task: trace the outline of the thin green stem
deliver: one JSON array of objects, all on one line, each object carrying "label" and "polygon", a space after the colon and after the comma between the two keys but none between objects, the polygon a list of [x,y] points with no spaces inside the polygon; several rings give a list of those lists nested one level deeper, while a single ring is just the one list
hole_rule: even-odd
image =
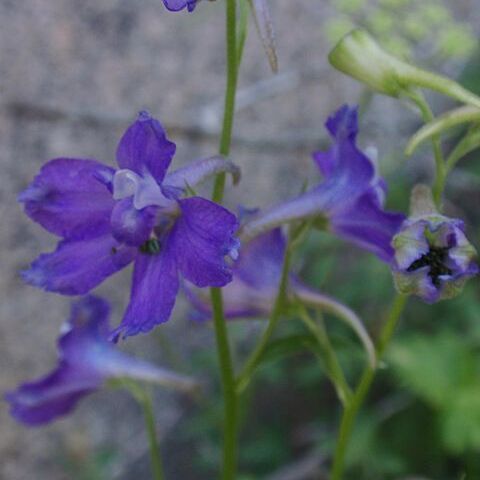
[{"label": "thin green stem", "polygon": [[248,385],[257,366],[263,355],[269,341],[279,321],[285,306],[287,291],[288,277],[292,250],[288,244],[284,257],[278,294],[269,318],[267,326],[255,348],[248,358],[240,374],[238,375],[236,384],[238,393],[242,393]]},{"label": "thin green stem", "polygon": [[223,310],[222,293],[220,288],[211,288],[211,299],[213,311],[213,317],[221,379],[223,392],[224,408],[223,459],[223,469],[222,476],[223,480],[233,480],[236,474],[237,454],[238,399],[235,388],[235,380],[226,324]]},{"label": "thin green stem", "polygon": [[149,444],[152,472],[154,480],[163,480],[164,478],[160,449],[157,437],[155,425],[155,421],[151,399],[149,394],[143,389],[141,396],[137,395],[137,397],[141,404],[144,413],[145,423]]},{"label": "thin green stem", "polygon": [[[341,480],[344,468],[345,456],[356,418],[359,410],[363,403],[375,376],[377,370],[368,365],[364,371],[357,387],[354,392],[350,402],[343,412],[334,456],[331,476],[331,480]],[[397,294],[394,301],[389,315],[381,331],[377,347],[377,358],[380,360],[384,353],[393,334],[399,318],[406,304],[407,296],[403,295]]]},{"label": "thin green stem", "polygon": [[324,325],[322,317],[318,314],[318,318],[314,321],[304,306],[300,304],[299,309],[300,318],[315,337],[323,353],[322,358],[326,368],[327,374],[336,389],[338,396],[344,407],[348,405],[352,392],[345,378],[344,373],[336,355],[335,351],[332,346]]},{"label": "thin green stem", "polygon": [[[238,71],[241,59],[239,54],[242,52],[237,51],[237,23],[236,0],[226,0],[226,72],[227,76],[222,127],[219,146],[219,154],[227,156],[230,150],[233,126],[238,75]],[[225,173],[221,173],[216,176],[212,197],[212,201],[221,202],[223,198],[225,182]]]},{"label": "thin green stem", "polygon": [[244,48],[247,36],[248,28],[248,22],[249,6],[246,1],[242,0],[239,5],[239,18],[238,22],[237,45],[237,81],[238,79],[238,71],[243,55]]},{"label": "thin green stem", "polygon": [[[222,294],[220,288],[211,288],[211,299],[219,365],[223,393],[224,407],[223,448],[223,459],[222,480],[234,480],[236,475],[237,459],[238,400],[235,388],[235,381],[233,365],[223,307]],[[222,130],[219,145],[219,154],[227,156],[230,151],[233,125],[238,74],[243,48],[244,39],[240,38],[240,50],[237,46],[237,9],[236,0],[226,0],[226,86]],[[214,184],[212,198],[213,202],[221,203],[223,199],[225,183],[225,173],[221,173],[216,176]],[[246,29],[246,25],[240,28],[239,34]]]},{"label": "thin green stem", "polygon": [[[435,161],[435,177],[432,192],[437,208],[441,208],[441,199],[445,185],[446,177],[446,172],[445,161],[443,157],[441,145],[441,140],[439,135],[434,135],[432,138],[432,143]],[[410,91],[406,94],[418,107],[422,116],[423,122],[428,123],[430,122],[435,118],[429,106],[422,93],[415,91]]]}]

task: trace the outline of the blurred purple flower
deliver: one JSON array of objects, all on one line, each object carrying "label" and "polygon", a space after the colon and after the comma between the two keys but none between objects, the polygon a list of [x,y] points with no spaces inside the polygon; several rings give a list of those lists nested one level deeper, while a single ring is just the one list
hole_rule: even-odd
[{"label": "blurred purple flower", "polygon": [[[243,244],[239,257],[233,268],[233,281],[222,289],[225,317],[229,319],[268,317],[272,311],[278,292],[281,277],[283,261],[287,245],[285,237],[279,227],[253,238],[250,242]],[[355,332],[363,344],[373,364],[375,360],[375,350],[372,342],[362,322],[350,308],[331,297],[308,287],[295,276],[290,273],[287,292],[289,300],[294,302],[296,298],[305,305],[322,309],[338,317],[348,324]],[[185,288],[189,299],[194,309],[194,319],[204,321],[210,319],[212,315],[211,304],[208,296],[192,285],[186,284]]]},{"label": "blurred purple flower", "polygon": [[439,300],[454,297],[460,292],[467,279],[479,273],[479,268],[476,262],[476,250],[467,240],[463,221],[446,217],[438,213],[433,205],[429,188],[419,184],[412,192],[412,216],[407,219],[398,233],[393,240],[393,245],[395,249],[395,259],[393,269],[394,277],[397,288],[401,293],[417,295],[428,303],[433,303]]},{"label": "blurred purple flower", "polygon": [[[286,246],[285,238],[280,229],[276,228],[253,239],[247,244],[243,245],[238,258],[233,267],[233,281],[222,288],[222,293],[226,318],[243,318],[268,316],[275,300],[277,293],[281,276],[282,264]],[[210,318],[211,314],[211,305],[208,295],[205,295],[191,284],[185,283],[187,294],[196,311],[196,316],[199,320]]]},{"label": "blurred purple flower", "polygon": [[80,399],[98,389],[109,379],[129,379],[152,382],[185,390],[191,390],[195,385],[192,380],[122,353],[107,340],[109,333],[108,317],[109,313],[109,304],[99,297],[87,296],[72,304],[70,319],[63,327],[61,336],[58,341],[59,357],[58,365],[52,372],[38,380],[22,384],[14,391],[7,393],[5,397],[10,405],[10,412],[18,421],[32,426],[44,424],[71,412]]},{"label": "blurred purple flower", "polygon": [[374,163],[355,145],[358,131],[357,116],[357,109],[345,105],[327,120],[326,127],[335,142],[327,152],[314,152],[313,158],[324,178],[323,182],[309,191],[293,199],[268,209],[245,224],[242,230],[241,238],[247,240],[284,223],[314,217],[316,222],[337,235],[374,253],[383,260],[389,262],[393,257],[393,250],[391,246],[391,239],[398,230],[405,217],[401,214],[388,212],[383,209],[387,183],[378,175]]},{"label": "blurred purple flower", "polygon": [[237,178],[238,169],[219,156],[197,161],[170,174],[165,174],[175,152],[175,144],[169,141],[161,124],[143,111],[137,120],[127,129],[118,146],[117,160],[120,167],[117,171],[96,161],[64,158],[52,160],[45,165],[29,187],[19,197],[19,201],[24,203],[26,213],[50,232],[63,237],[54,253],[40,255],[22,275],[27,283],[47,290],[69,295],[81,295],[87,293],[106,278],[135,260],[130,302],[117,334],[127,336],[149,331],[157,324],[167,321],[173,308],[179,285],[179,273],[198,287],[214,286],[221,287],[231,281],[232,272],[224,257],[237,257],[239,243],[233,236],[238,226],[236,217],[226,209],[206,199],[197,196],[180,198],[186,191],[212,174],[229,171]]},{"label": "blurred purple flower", "polygon": [[179,11],[184,9],[187,8],[189,12],[191,12],[195,9],[197,2],[197,0],[163,0],[163,2],[166,8],[171,11]]}]

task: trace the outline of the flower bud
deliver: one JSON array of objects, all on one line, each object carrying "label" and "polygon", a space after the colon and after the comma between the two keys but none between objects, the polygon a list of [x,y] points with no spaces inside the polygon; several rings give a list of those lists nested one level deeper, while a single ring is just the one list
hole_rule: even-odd
[{"label": "flower bud", "polygon": [[375,91],[394,97],[398,97],[407,92],[413,87],[427,88],[451,97],[461,102],[480,108],[480,98],[454,81],[448,78],[417,67],[402,60],[387,52],[364,30],[356,29],[344,36],[329,54],[329,61],[335,68],[367,85]]},{"label": "flower bud", "polygon": [[396,287],[399,293],[417,295],[429,304],[442,299],[452,298],[460,293],[467,279],[479,273],[479,268],[475,261],[476,251],[465,236],[463,221],[443,216],[437,212],[432,201],[430,189],[423,185],[417,185],[412,192],[411,215],[403,224],[398,234],[394,236],[392,243],[395,250],[393,272]]},{"label": "flower bud", "polygon": [[409,85],[402,84],[402,69],[411,68],[408,64],[399,60],[382,49],[374,39],[365,31],[359,29],[352,31],[342,38],[330,53],[329,58],[330,63],[336,68],[346,74],[351,76],[375,90],[388,95],[396,97]]}]

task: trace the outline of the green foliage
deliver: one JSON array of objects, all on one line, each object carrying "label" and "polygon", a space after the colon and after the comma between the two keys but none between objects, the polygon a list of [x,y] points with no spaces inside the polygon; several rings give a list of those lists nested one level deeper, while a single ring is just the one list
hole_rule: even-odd
[{"label": "green foliage", "polygon": [[389,357],[395,373],[402,384],[416,395],[438,413],[439,430],[446,449],[451,453],[458,454],[470,450],[480,450],[480,356],[470,341],[447,330],[443,330],[433,335],[424,336],[410,335],[398,342],[391,348]]}]

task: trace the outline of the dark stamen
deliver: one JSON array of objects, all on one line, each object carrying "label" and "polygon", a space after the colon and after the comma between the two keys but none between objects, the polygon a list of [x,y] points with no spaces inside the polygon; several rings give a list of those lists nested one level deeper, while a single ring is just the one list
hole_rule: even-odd
[{"label": "dark stamen", "polygon": [[443,275],[450,275],[454,272],[444,264],[447,259],[449,247],[433,247],[431,246],[428,252],[412,263],[407,269],[408,272],[412,272],[426,266],[430,266],[428,274],[430,276],[435,287],[440,288],[440,281],[439,277]]},{"label": "dark stamen", "polygon": [[159,241],[155,238],[151,238],[144,243],[139,248],[142,253],[150,255],[154,255],[159,253],[161,248]]}]

